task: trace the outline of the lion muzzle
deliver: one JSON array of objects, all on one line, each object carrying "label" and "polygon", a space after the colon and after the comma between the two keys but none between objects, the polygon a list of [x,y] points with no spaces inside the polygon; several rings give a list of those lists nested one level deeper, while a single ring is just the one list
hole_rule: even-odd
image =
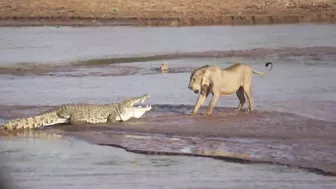
[{"label": "lion muzzle", "polygon": [[189,86],[187,87],[195,93],[198,94],[199,93],[199,89],[194,89],[191,85],[187,85]]}]

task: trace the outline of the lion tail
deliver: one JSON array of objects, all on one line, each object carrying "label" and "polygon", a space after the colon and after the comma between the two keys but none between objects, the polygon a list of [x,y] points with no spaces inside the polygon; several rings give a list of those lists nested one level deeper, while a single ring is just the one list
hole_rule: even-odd
[{"label": "lion tail", "polygon": [[268,67],[270,65],[271,66],[269,70],[266,72],[261,72],[254,70],[252,70],[253,73],[259,75],[265,75],[270,71],[271,71],[273,67],[273,63],[271,62],[267,62],[265,65],[265,67]]}]

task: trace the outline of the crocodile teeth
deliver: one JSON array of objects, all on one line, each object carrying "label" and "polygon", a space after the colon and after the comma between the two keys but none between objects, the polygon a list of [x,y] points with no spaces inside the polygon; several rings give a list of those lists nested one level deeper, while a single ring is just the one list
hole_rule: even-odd
[{"label": "crocodile teeth", "polygon": [[141,104],[140,106],[139,104],[138,108],[142,108]]}]

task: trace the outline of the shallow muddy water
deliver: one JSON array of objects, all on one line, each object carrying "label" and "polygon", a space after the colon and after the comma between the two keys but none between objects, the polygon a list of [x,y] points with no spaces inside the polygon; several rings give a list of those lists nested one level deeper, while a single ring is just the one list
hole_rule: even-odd
[{"label": "shallow muddy water", "polygon": [[299,170],[284,167],[265,165],[246,165],[215,160],[204,158],[199,158],[163,156],[148,156],[126,152],[124,150],[108,147],[93,145],[80,141],[68,139],[60,139],[56,137],[54,139],[26,138],[2,140],[1,144],[1,156],[7,158],[6,163],[1,165],[3,170],[7,172],[12,179],[15,188],[75,188],[91,187],[96,188],[171,188],[254,188],[262,187],[271,188],[331,188],[335,185],[334,178],[317,175]]},{"label": "shallow muddy water", "polygon": [[[182,113],[186,111],[178,105],[193,105],[198,97],[187,88],[191,69],[206,64],[213,64],[225,67],[237,62],[247,63],[259,71],[265,71],[264,63],[271,61],[275,65],[268,76],[254,76],[253,87],[256,109],[260,110],[290,112],[295,114],[336,123],[334,112],[336,112],[336,26],[323,24],[314,25],[302,24],[299,25],[202,27],[161,28],[117,27],[74,28],[68,27],[55,28],[45,27],[0,28],[0,101],[2,122],[10,118],[37,113],[30,109],[25,109],[24,106],[49,106],[75,102],[94,103],[106,103],[148,93],[152,96],[147,102],[168,112]],[[334,177],[325,177],[300,170],[268,165],[247,165],[194,157],[149,156],[134,154],[110,147],[98,146],[75,140],[62,139],[46,140],[31,138],[15,138],[9,139],[4,136],[1,140],[1,152],[7,163],[1,165],[19,188],[35,188],[48,186],[54,188],[79,188],[90,185],[99,188],[135,188],[261,188],[332,188],[336,186]],[[154,60],[123,63],[110,59],[115,57],[146,56],[159,53],[165,55]],[[235,107],[238,103],[237,97],[232,95],[219,98],[217,107]],[[169,63],[169,73],[162,73],[157,70],[162,63]],[[16,106],[16,114],[11,108],[6,106]],[[73,65],[73,63],[81,60],[81,64]],[[205,105],[209,103],[210,99],[206,99]],[[173,57],[179,52],[179,58]]]},{"label": "shallow muddy water", "polygon": [[[65,76],[58,72],[53,76],[42,76],[28,75],[20,77],[15,77],[8,75],[0,75],[1,83],[1,93],[4,97],[0,99],[0,104],[5,105],[55,105],[67,103],[106,103],[144,94],[149,93],[151,97],[148,103],[155,104],[186,104],[191,105],[195,103],[197,95],[193,93],[187,88],[190,72],[178,73],[166,73],[154,72],[150,70],[156,67],[160,64],[152,61],[151,63],[133,63],[139,68],[136,74],[116,77],[114,76],[96,76],[88,75],[84,77]],[[336,93],[335,80],[336,67],[332,67],[333,62],[326,65],[306,65],[288,61],[284,64],[279,60],[275,62],[274,69],[268,76],[255,76],[253,89],[256,107],[260,109],[267,109],[267,108],[298,113],[320,119],[331,120],[336,121],[334,116],[335,106],[327,102],[336,101],[335,91]],[[195,61],[191,59],[185,59],[176,61],[167,61],[171,67],[176,67],[188,64],[216,64],[223,67],[228,66],[230,61],[226,59],[204,59]],[[216,105],[233,107],[237,105],[238,101],[235,95],[222,97]],[[252,60],[248,62],[252,67],[262,71],[266,70],[260,60]],[[209,97],[205,102],[207,105],[210,101]],[[328,107],[328,111],[323,109]]]}]

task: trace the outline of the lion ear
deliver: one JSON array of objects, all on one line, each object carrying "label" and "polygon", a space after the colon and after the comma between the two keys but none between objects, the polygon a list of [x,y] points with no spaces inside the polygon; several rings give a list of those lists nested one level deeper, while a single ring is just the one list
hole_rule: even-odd
[{"label": "lion ear", "polygon": [[203,69],[199,72],[202,74],[204,74],[206,71],[206,69]]}]

